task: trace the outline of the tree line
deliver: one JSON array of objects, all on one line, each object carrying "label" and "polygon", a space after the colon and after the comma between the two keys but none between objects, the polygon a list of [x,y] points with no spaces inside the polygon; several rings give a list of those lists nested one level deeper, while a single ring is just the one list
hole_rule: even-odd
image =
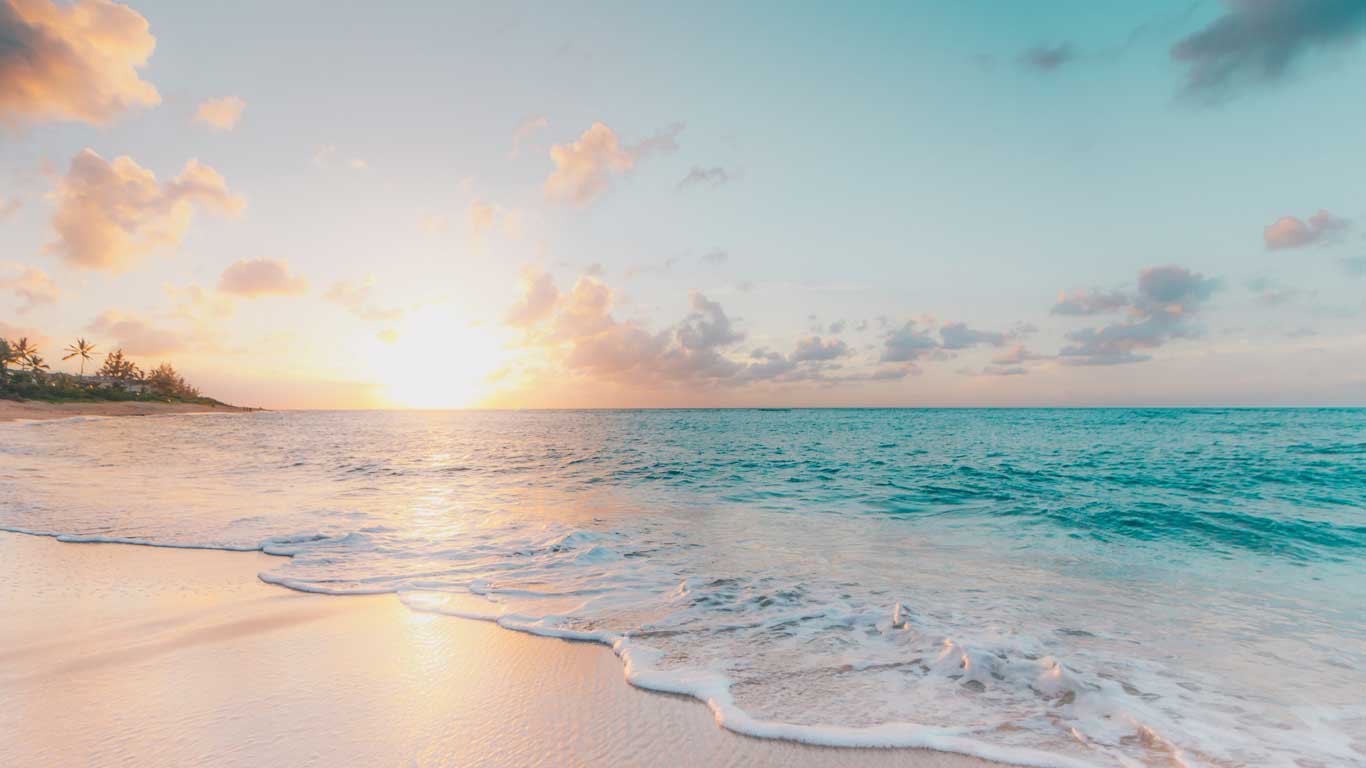
[{"label": "tree line", "polygon": [[12,342],[0,337],[0,395],[49,399],[145,399],[132,395],[148,395],[147,399],[203,400],[199,390],[190,384],[167,362],[145,372],[119,349],[107,353],[101,366],[91,378],[85,375],[86,364],[93,360],[96,347],[80,337],[65,348],[63,360],[79,359],[80,374],[53,373],[49,364],[27,337],[21,337]]}]

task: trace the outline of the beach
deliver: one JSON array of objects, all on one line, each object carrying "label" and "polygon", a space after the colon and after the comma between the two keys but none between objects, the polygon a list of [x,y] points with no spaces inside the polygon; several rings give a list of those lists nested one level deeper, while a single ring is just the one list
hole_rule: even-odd
[{"label": "beach", "polygon": [[6,607],[6,621],[0,623],[0,733],[0,764],[8,766],[197,766],[674,765],[909,766],[913,768],[983,768],[985,761],[929,751],[834,749],[737,736],[716,726],[706,706],[692,699],[644,692],[625,683],[620,662],[605,646],[530,636],[484,622],[414,612],[391,596],[334,597],[303,594],[263,584],[255,575],[279,563],[265,554],[180,550],[112,544],[66,544],[53,539],[0,532],[0,600]]},{"label": "beach", "polygon": [[256,412],[224,418],[73,418],[0,424],[0,734],[0,765],[587,765],[724,764],[980,765],[979,760],[1054,768],[1355,765],[1366,752],[1359,692],[1366,647],[1362,600],[1363,413],[1331,411],[693,411]]},{"label": "beach", "polygon": [[210,413],[237,413],[248,412],[252,409],[229,405],[218,406],[176,402],[103,401],[54,403],[30,400],[20,401],[0,399],[0,422],[22,420],[46,420],[87,416],[143,416],[169,414]]}]

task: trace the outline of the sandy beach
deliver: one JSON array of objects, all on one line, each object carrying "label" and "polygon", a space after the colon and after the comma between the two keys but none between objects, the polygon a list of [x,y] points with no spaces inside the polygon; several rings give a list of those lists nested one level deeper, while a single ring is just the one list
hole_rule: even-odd
[{"label": "sandy beach", "polygon": [[41,420],[67,418],[79,416],[141,416],[184,413],[223,413],[248,412],[253,409],[229,405],[213,406],[190,403],[161,403],[128,401],[116,402],[77,402],[55,403],[31,401],[0,400],[0,422],[20,420]]},{"label": "sandy beach", "polygon": [[691,699],[643,692],[625,683],[620,661],[604,646],[528,636],[481,622],[412,612],[392,597],[328,597],[298,593],[264,584],[255,575],[277,561],[264,554],[177,550],[110,544],[66,544],[45,538],[0,532],[0,599],[6,607],[6,621],[0,623],[0,734],[0,764],[8,766],[636,765],[911,766],[918,768],[982,768],[984,761],[928,751],[827,749],[737,736],[717,727],[706,707]]}]

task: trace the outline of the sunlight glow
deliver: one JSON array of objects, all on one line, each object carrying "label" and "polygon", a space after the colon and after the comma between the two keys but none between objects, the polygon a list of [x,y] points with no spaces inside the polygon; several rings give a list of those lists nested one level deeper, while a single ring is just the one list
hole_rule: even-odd
[{"label": "sunlight glow", "polygon": [[419,409],[444,409],[473,407],[493,392],[487,380],[503,363],[507,353],[497,332],[460,317],[450,307],[430,306],[411,312],[396,329],[396,338],[391,342],[376,339],[373,378],[385,385],[384,399],[393,407]]}]

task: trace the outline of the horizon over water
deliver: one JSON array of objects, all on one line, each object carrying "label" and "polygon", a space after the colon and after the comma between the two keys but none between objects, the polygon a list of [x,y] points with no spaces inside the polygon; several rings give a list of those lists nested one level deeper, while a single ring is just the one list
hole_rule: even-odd
[{"label": "horizon over water", "polygon": [[1279,408],[989,408],[288,411],[236,415],[70,420],[0,425],[0,530],[87,540],[288,554],[260,577],[271,584],[327,594],[393,593],[415,610],[491,620],[511,629],[612,644],[634,685],[695,696],[711,706],[721,724],[740,733],[839,746],[923,746],[1039,766],[1366,766],[1366,410]]}]

